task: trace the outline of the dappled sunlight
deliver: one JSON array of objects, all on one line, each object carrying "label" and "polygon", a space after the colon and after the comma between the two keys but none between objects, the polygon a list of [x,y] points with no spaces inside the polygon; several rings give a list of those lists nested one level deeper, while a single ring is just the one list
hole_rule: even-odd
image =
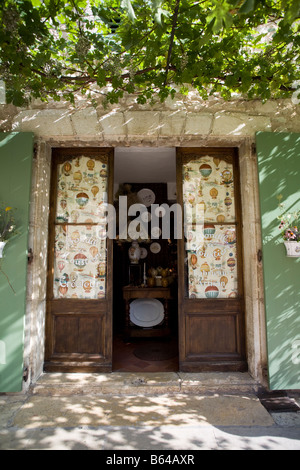
[{"label": "dappled sunlight", "polygon": [[295,340],[300,339],[299,305],[300,301],[299,276],[300,258],[288,258],[280,233],[279,223],[280,210],[278,206],[278,196],[282,194],[282,200],[286,213],[294,211],[300,208],[299,175],[300,169],[299,162],[300,134],[269,134],[263,133],[258,135],[258,150],[261,200],[263,252],[263,262],[265,274],[265,292],[270,382],[271,389],[300,388],[299,363],[294,357],[295,353],[293,346]]},{"label": "dappled sunlight", "polygon": [[105,396],[83,395],[68,397],[48,397],[33,396],[26,402],[14,419],[13,426],[20,428],[33,429],[39,427],[65,427],[90,426],[96,427],[101,426],[163,426],[214,425],[273,425],[273,422],[266,411],[261,406],[257,398],[253,396],[238,396],[230,395],[200,396],[177,394],[179,395],[147,396]]},{"label": "dappled sunlight", "polygon": [[[297,433],[276,426],[271,417],[255,396],[246,394],[237,396],[228,394],[205,396],[179,394],[156,396],[106,396],[84,395],[68,397],[51,397],[29,396],[22,398],[0,397],[0,449],[99,450],[176,450],[180,449],[191,450],[216,449],[278,449],[284,446],[297,445]],[[8,408],[10,413],[4,413]]]}]

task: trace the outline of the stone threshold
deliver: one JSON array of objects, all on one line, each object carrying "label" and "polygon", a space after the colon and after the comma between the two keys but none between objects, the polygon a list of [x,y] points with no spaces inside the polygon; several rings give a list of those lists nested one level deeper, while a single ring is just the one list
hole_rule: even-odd
[{"label": "stone threshold", "polygon": [[112,372],[114,373],[43,373],[35,385],[30,388],[30,394],[44,396],[100,395],[151,395],[174,394],[208,395],[219,394],[256,394],[261,386],[247,373],[204,372],[200,373],[168,372],[155,373]]}]

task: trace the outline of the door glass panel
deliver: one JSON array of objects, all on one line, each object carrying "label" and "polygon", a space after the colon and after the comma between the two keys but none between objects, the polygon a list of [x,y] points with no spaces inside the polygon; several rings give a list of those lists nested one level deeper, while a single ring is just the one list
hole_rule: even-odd
[{"label": "door glass panel", "polygon": [[54,269],[54,298],[95,299],[105,299],[106,291],[107,251],[106,222],[106,214],[104,208],[104,203],[107,199],[107,164],[102,161],[88,157],[84,156],[71,159],[58,165],[58,184],[55,226]]},{"label": "door glass panel", "polygon": [[199,299],[228,298],[235,298],[238,294],[237,257],[236,234],[236,225],[233,166],[231,157],[217,158],[209,156],[201,157],[197,156],[183,165],[183,199],[185,223],[186,277],[186,297]]},{"label": "door glass panel", "polygon": [[84,156],[80,156],[58,165],[58,187],[56,217],[56,222],[81,223],[99,223],[99,216],[101,216],[101,205],[107,201],[107,184],[108,168],[107,164],[102,161]]}]

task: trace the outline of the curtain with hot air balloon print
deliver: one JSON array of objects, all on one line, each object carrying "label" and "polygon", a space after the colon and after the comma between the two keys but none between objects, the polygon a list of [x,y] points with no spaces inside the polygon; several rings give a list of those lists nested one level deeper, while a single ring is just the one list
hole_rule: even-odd
[{"label": "curtain with hot air balloon print", "polygon": [[82,155],[67,160],[59,164],[57,170],[57,199],[55,223],[54,283],[54,298],[85,299],[98,299],[105,298],[106,286],[106,223],[105,202],[107,202],[108,178],[108,168],[104,156],[100,159]]},{"label": "curtain with hot air balloon print", "polygon": [[186,293],[188,298],[194,298],[198,299],[205,298],[233,298],[238,296],[238,289],[236,230],[236,210],[234,186],[234,175],[232,157],[219,155],[215,157],[207,155],[199,156],[191,159],[183,165],[183,198],[185,225],[187,273]]}]

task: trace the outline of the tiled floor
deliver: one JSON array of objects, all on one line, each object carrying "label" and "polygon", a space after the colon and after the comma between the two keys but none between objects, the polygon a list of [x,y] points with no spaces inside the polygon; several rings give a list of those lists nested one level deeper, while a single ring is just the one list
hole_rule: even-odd
[{"label": "tiled floor", "polygon": [[122,336],[117,336],[114,338],[113,353],[113,371],[126,372],[174,372],[178,371],[178,356],[168,360],[156,361],[148,361],[137,358],[134,354],[135,349],[144,342],[150,340],[136,339],[126,343],[123,341]]}]

